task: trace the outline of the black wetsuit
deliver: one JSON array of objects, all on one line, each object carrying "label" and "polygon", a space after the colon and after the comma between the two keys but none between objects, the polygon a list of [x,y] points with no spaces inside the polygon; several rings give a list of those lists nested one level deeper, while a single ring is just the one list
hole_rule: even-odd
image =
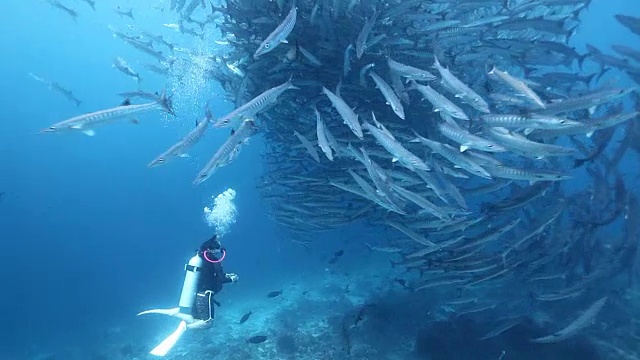
[{"label": "black wetsuit", "polygon": [[[226,275],[222,268],[221,263],[211,263],[205,259],[200,255],[203,259],[203,263],[197,289],[197,292],[204,292],[208,290],[216,294],[221,291],[223,284],[232,282]],[[220,260],[216,257],[208,254],[208,258],[215,261]]]},{"label": "black wetsuit", "polygon": [[[226,273],[222,269],[221,263],[212,263],[206,260],[200,251],[199,255],[203,260],[203,262],[197,288],[196,298],[192,313],[193,318],[204,320],[210,320],[214,318],[214,307],[217,303],[212,297],[222,290],[223,284],[232,282],[232,280],[226,277]],[[220,260],[210,253],[206,256],[213,261]]]}]

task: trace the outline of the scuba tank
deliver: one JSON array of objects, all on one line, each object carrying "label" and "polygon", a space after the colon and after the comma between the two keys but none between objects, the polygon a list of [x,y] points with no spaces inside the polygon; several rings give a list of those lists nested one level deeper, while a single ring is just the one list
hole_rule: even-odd
[{"label": "scuba tank", "polygon": [[202,269],[203,259],[196,253],[185,266],[185,276],[179,302],[180,313],[191,314],[191,309],[194,303],[196,295],[198,283]]},{"label": "scuba tank", "polygon": [[166,355],[176,344],[187,329],[187,325],[194,322],[191,312],[195,302],[198,283],[201,274],[203,259],[196,253],[185,266],[185,276],[178,306],[179,307],[167,309],[156,309],[144,311],[138,314],[138,316],[148,314],[160,314],[175,317],[181,320],[175,331],[166,338],[158,345],[150,351],[150,354],[161,357]]}]

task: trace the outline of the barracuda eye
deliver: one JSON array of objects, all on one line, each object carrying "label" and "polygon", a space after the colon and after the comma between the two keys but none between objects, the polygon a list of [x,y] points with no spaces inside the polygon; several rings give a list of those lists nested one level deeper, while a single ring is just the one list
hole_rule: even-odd
[{"label": "barracuda eye", "polygon": [[270,43],[269,45],[268,43],[264,45],[265,50],[266,49],[269,49],[270,47]]},{"label": "barracuda eye", "polygon": [[564,125],[566,122],[565,120],[560,120],[559,123]]}]

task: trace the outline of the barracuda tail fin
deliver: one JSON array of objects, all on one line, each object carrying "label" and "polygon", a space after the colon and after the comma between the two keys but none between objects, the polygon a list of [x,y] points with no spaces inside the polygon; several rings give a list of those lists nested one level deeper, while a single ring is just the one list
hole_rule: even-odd
[{"label": "barracuda tail fin", "polygon": [[290,76],[290,77],[287,82],[287,89],[291,89],[296,90],[300,89],[300,88],[294,85],[292,81],[293,81],[293,72]]},{"label": "barracuda tail fin", "polygon": [[205,117],[208,122],[212,123],[214,122],[214,118],[212,113],[209,107],[207,105],[205,108]]},{"label": "barracuda tail fin", "polygon": [[167,96],[165,91],[163,91],[160,97],[157,101],[164,111],[172,115],[176,115],[172,107],[172,101],[171,96]]},{"label": "barracuda tail fin", "polygon": [[578,55],[577,60],[578,66],[579,64],[579,69],[581,70],[583,69],[583,65],[584,61],[591,55],[588,53],[586,53],[582,55]]}]

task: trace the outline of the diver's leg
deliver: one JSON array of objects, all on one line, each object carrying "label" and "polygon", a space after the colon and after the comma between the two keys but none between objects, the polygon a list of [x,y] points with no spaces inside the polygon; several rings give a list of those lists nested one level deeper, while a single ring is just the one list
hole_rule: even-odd
[{"label": "diver's leg", "polygon": [[194,321],[186,326],[190,329],[205,329],[210,327],[214,316],[214,306],[213,291],[206,291],[203,293],[197,293],[196,298],[193,316],[195,321]]},{"label": "diver's leg", "polygon": [[212,323],[211,319],[209,320],[197,320],[192,323],[188,324],[187,325],[187,329],[207,329],[211,327]]}]

